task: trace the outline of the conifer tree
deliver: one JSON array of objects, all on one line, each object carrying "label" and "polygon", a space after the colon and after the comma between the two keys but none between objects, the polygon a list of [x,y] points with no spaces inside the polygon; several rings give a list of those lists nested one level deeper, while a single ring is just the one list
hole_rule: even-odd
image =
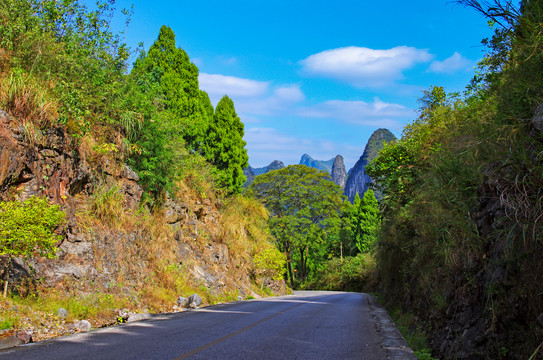
[{"label": "conifer tree", "polygon": [[353,206],[350,209],[349,216],[350,214],[350,225],[351,223],[350,229],[351,241],[356,245],[357,249],[359,246],[361,235],[362,230],[361,229],[361,222],[360,209],[361,201],[360,197],[358,193],[356,193],[355,198],[353,202]]},{"label": "conifer tree", "polygon": [[208,106],[201,104],[202,97],[199,88],[198,78],[199,70],[190,60],[186,52],[182,49],[176,47],[175,35],[172,29],[164,25],[160,30],[158,38],[150,48],[146,55],[139,58],[134,67],[133,73],[140,77],[159,69],[162,73],[160,81],[164,101],[165,109],[171,113],[174,120],[173,124],[176,131],[184,140],[189,149],[197,151],[200,147],[210,119],[205,116],[205,112],[201,110],[202,106]]},{"label": "conifer tree", "polygon": [[[377,231],[381,223],[379,206],[372,189],[368,189],[357,207],[358,211],[358,237],[356,241],[357,246],[361,253],[369,252],[376,238]],[[359,200],[358,193],[357,195]]]},{"label": "conifer tree", "polygon": [[205,141],[204,156],[220,170],[220,176],[221,185],[230,192],[235,193],[239,193],[246,180],[242,169],[248,166],[248,156],[245,147],[247,143],[243,140],[244,132],[244,126],[240,119],[236,114],[233,101],[226,95],[217,104],[214,114],[213,120],[208,129],[207,136]]}]

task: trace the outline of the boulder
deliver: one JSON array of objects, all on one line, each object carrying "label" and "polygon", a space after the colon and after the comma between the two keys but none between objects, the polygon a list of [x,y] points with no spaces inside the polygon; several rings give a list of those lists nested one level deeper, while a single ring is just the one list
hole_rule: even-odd
[{"label": "boulder", "polygon": [[129,180],[131,180],[137,182],[140,180],[139,177],[135,171],[131,169],[128,165],[125,165],[123,169],[121,171],[121,177],[123,177]]},{"label": "boulder", "polygon": [[18,346],[24,343],[22,340],[13,335],[12,335],[0,341],[0,350],[3,349],[5,349],[13,347]]},{"label": "boulder", "polygon": [[188,300],[188,307],[194,308],[195,309],[199,307],[202,303],[202,298],[197,294],[195,293],[191,295],[190,296]]},{"label": "boulder", "polygon": [[65,319],[66,318],[68,314],[67,310],[63,308],[59,308],[57,311],[57,316],[62,319]]},{"label": "boulder", "polygon": [[146,312],[142,313],[129,313],[128,318],[126,321],[127,323],[139,321],[152,318],[151,317],[151,315],[149,312]]},{"label": "boulder", "polygon": [[17,331],[10,329],[6,330],[0,331],[0,350],[9,348],[32,342],[32,338],[31,335],[24,331]]},{"label": "boulder", "polygon": [[78,322],[77,323],[75,326],[76,329],[82,332],[86,332],[91,330],[92,327],[90,322],[86,320],[82,320]]},{"label": "boulder", "polygon": [[180,308],[186,308],[189,303],[189,299],[185,298],[186,297],[179,296],[177,300],[177,306]]}]

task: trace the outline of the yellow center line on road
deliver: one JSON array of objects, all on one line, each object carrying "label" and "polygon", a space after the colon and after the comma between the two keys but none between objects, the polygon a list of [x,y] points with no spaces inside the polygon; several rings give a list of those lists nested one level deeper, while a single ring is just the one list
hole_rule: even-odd
[{"label": "yellow center line on road", "polygon": [[173,359],[174,360],[183,360],[188,358],[194,355],[215,345],[229,339],[254,327],[272,318],[282,314],[290,310],[308,303],[311,303],[317,300],[336,295],[338,294],[333,294],[331,295],[327,295],[314,300],[309,301],[305,301],[296,305],[294,305],[274,314],[267,317],[256,322],[241,329],[207,344],[197,348],[191,351]]}]

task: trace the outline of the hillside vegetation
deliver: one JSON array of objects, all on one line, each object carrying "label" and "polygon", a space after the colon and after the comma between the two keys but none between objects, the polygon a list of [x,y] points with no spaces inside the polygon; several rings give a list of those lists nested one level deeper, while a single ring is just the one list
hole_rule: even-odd
[{"label": "hillside vegetation", "polygon": [[[94,327],[118,322],[120,309],[133,312],[172,311],[178,297],[198,292],[206,304],[288,291],[280,280],[284,271],[284,258],[274,246],[267,224],[268,212],[259,202],[239,195],[245,179],[242,170],[247,164],[243,125],[236,113],[233,101],[225,95],[214,109],[207,94],[199,89],[197,68],[182,49],[176,46],[174,31],[164,25],[149,51],[132,51],[122,42],[123,34],[112,31],[112,24],[130,20],[131,9],[115,10],[113,1],[98,2],[94,10],[87,9],[82,1],[5,0],[0,3],[0,198],[0,253],[2,261],[2,281],[8,296],[0,305],[0,329],[30,329],[35,340],[75,331],[72,320],[89,319]],[[68,309],[67,318],[57,318],[57,308]]]},{"label": "hillside vegetation", "polygon": [[435,356],[444,359],[531,359],[543,357],[540,350],[543,339],[543,149],[542,117],[543,113],[543,5],[542,1],[522,0],[518,8],[508,1],[479,2],[474,0],[459,1],[482,12],[495,30],[495,36],[485,41],[489,51],[479,65],[477,75],[463,94],[447,94],[439,85],[428,89],[420,100],[419,117],[406,128],[401,139],[387,145],[366,171],[376,180],[382,193],[383,224],[377,247],[377,266],[382,294],[391,307],[399,307],[404,314],[412,313],[407,327],[425,330]]}]

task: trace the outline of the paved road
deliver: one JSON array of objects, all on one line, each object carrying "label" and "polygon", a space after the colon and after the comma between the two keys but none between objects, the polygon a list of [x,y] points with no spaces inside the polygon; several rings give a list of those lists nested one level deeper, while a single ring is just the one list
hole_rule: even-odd
[{"label": "paved road", "polygon": [[385,360],[386,356],[369,307],[367,295],[358,293],[324,292],[307,292],[294,292],[295,295],[219,305],[180,313],[159,316],[150,320],[113,327],[23,346],[10,350],[0,352],[0,359],[40,359],[44,360],[77,359],[170,359],[174,360],[191,359],[357,359]]}]

